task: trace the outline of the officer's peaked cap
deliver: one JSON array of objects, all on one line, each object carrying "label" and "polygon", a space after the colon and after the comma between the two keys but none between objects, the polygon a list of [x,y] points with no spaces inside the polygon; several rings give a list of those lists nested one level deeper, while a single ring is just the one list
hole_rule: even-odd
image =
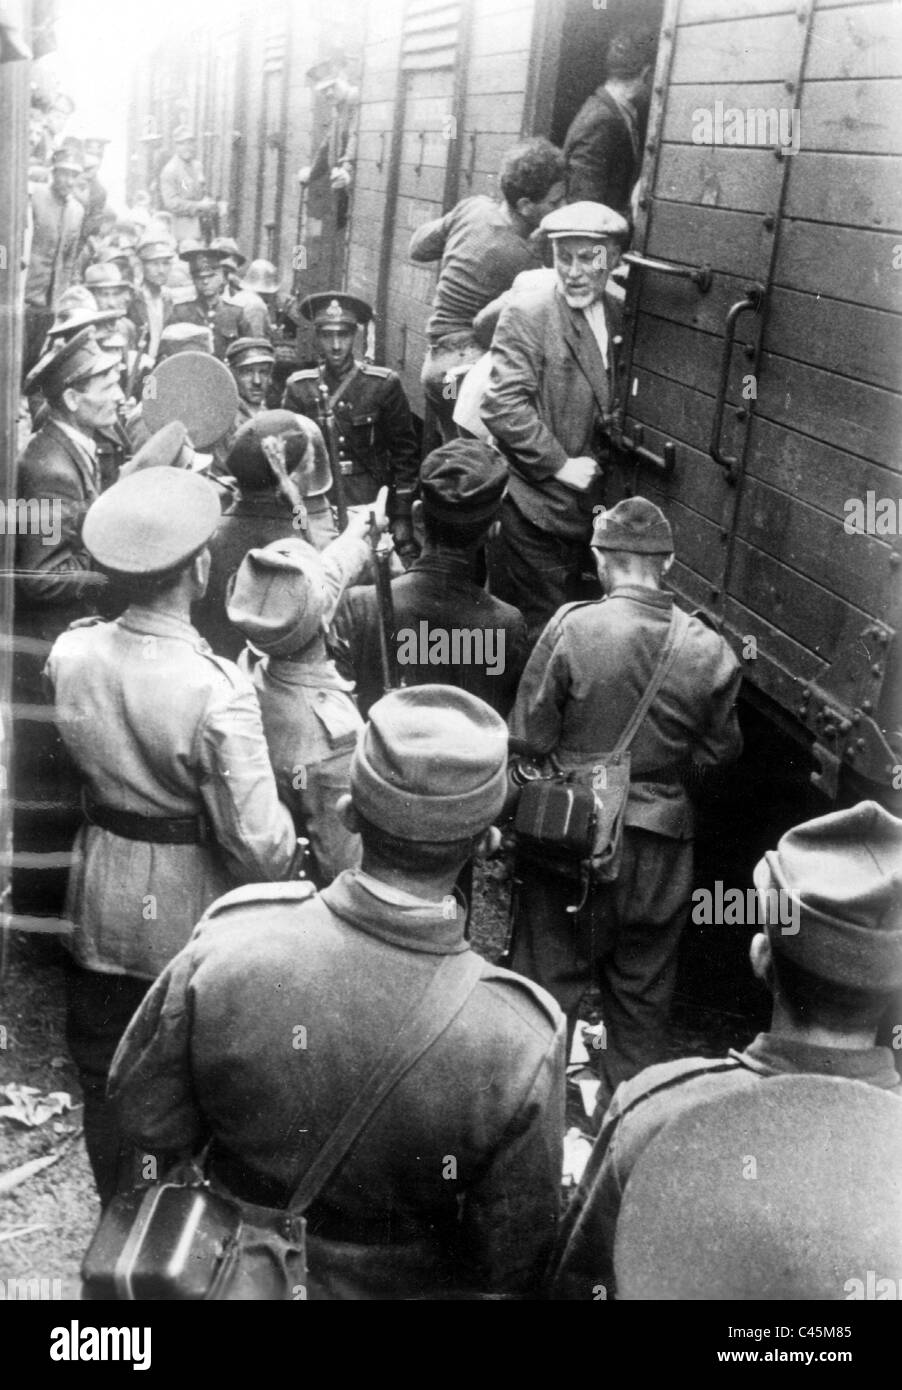
[{"label": "officer's peaked cap", "polygon": [[373,316],[372,307],[365,301],[353,295],[333,291],[307,296],[299,306],[302,316],[317,327],[332,326],[336,327],[345,326],[356,327],[366,325]]},{"label": "officer's peaked cap", "polygon": [[35,391],[58,392],[115,369],[120,370],[122,365],[120,355],[104,352],[97,340],[95,326],[88,325],[66,341],[54,343],[52,349],[41,358],[24,382],[27,395]]},{"label": "officer's peaked cap", "polygon": [[221,516],[219,495],[211,483],[195,472],[176,468],[148,468],[119,480],[93,503],[84,518],[83,544],[102,569],[123,577],[159,576],[183,567],[203,549],[217,527]]}]

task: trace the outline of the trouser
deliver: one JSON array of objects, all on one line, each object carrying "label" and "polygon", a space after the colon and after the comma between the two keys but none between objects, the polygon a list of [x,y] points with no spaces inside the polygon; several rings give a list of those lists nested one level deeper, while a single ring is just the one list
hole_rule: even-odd
[{"label": "trouser", "polygon": [[453,413],[456,402],[456,388],[450,383],[446,384],[445,377],[449,370],[463,364],[472,364],[480,359],[484,352],[470,332],[450,333],[430,347],[423,364],[421,376],[425,396],[433,411],[444,444],[456,438],[458,432],[453,420]]},{"label": "trouser", "polygon": [[618,1085],[664,1057],[668,1016],[674,988],[679,941],[689,905],[693,872],[693,845],[630,826],[624,832],[621,871],[616,883],[593,888],[579,913],[567,913],[567,906],[580,902],[581,884],[546,871],[541,863],[518,856],[515,872],[514,926],[510,968],[534,980],[552,994],[567,1017],[569,1050],[582,997],[592,983],[600,990],[604,1035],[593,1059],[601,1084],[595,1118],[600,1119]]},{"label": "trouser", "polygon": [[108,974],[84,969],[71,962],[68,979],[67,1044],[77,1068],[84,1097],[84,1138],[101,1204],[106,1206],[117,1190],[120,1167],[129,1148],[124,1143],[119,1129],[115,1107],[106,1097],[107,1078],[116,1049],[131,1019],[150,987],[150,982],[133,976]]},{"label": "trouser", "polygon": [[526,620],[530,642],[534,644],[555,612],[565,603],[600,598],[600,589],[588,543],[542,531],[524,516],[510,498],[505,497],[500,512],[500,532],[489,544],[490,593],[518,608]]}]

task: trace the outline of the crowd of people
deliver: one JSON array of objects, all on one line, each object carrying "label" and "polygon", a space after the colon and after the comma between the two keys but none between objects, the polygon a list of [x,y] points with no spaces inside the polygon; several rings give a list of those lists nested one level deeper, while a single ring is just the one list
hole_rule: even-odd
[{"label": "crowd of people", "polygon": [[[835,1273],[898,1258],[895,1241],[862,1220],[859,1245],[825,1217],[820,1258],[807,1270],[787,1257],[786,1207],[742,1179],[738,1156],[748,1138],[717,1109],[786,1081],[801,1114],[822,1078],[843,1079],[886,1134],[899,1136],[901,1082],[876,1029],[902,979],[902,825],[873,802],[790,828],[756,870],[763,924],[751,943],[752,968],[774,996],[772,1029],[729,1058],[664,1062],[678,948],[693,889],[695,804],[710,777],[740,756],[739,662],[722,635],[677,605],[665,582],[676,548],[665,513],[640,495],[605,506],[604,481],[620,384],[613,355],[622,290],[613,276],[628,236],[649,52],[634,40],[614,40],[607,80],[578,116],[562,151],[538,137],[507,152],[497,201],[475,196],[413,233],[410,258],[439,265],[423,382],[443,442],[424,456],[401,379],[360,352],[372,307],[339,288],[303,300],[320,360],[279,375],[279,273],[212,231],[215,211],[186,129],[160,179],[161,204],[138,230],[108,212],[87,147],[60,136],[32,193],[33,236],[25,299],[25,389],[34,429],[19,461],[17,493],[57,509],[59,532],[17,538],[14,823],[17,850],[58,853],[58,881],[22,867],[13,882],[19,912],[55,912],[72,925],[67,1036],[85,1096],[85,1141],[103,1207],[133,1182],[203,1153],[208,1181],[240,1205],[249,1232],[229,1296],[341,1298],[486,1297],[844,1297]],[[631,1212],[632,1245],[619,1220],[633,1170],[644,1172],[660,1137],[700,1106],[721,1177],[694,1200],[731,1211],[736,1253],[680,1284],[680,1267],[653,1255],[656,1231]],[[561,1221],[561,1171],[566,1069],[582,1000],[597,987],[603,1021],[592,1159]],[[514,859],[510,970],[481,959],[469,946],[473,858],[498,853],[503,826]],[[539,783],[593,807],[580,848],[525,809]],[[324,1173],[320,1159],[371,1092],[378,1099]],[[750,1271],[740,1240],[758,1222],[769,1234]],[[797,903],[801,923],[790,933],[772,902],[780,891]],[[306,1255],[286,1221],[305,1193]],[[887,1194],[857,1192],[861,1213]],[[815,1115],[812,1143],[830,1136]]]}]

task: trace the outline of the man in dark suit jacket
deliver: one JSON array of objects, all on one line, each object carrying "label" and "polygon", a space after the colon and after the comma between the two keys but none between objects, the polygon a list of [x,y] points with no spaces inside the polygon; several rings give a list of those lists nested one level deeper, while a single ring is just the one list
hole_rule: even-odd
[{"label": "man in dark suit jacket", "polygon": [[501,535],[491,558],[491,591],[523,611],[533,641],[561,604],[598,595],[594,580],[588,588],[582,574],[594,571],[588,550],[594,508],[601,503],[601,466],[608,454],[607,422],[614,411],[614,382],[611,343],[619,328],[614,302],[604,296],[609,273],[619,260],[619,244],[629,231],[625,218],[601,204],[584,202],[561,208],[545,217],[540,225],[554,243],[555,270],[528,272],[517,280],[494,332],[490,382],[482,404],[482,418],[511,466],[508,493],[501,508]]},{"label": "man in dark suit jacket", "polygon": [[43,357],[26,381],[26,392],[42,391],[49,406],[46,421],[30,440],[17,466],[16,554],[13,695],[15,717],[13,779],[14,840],[17,853],[46,854],[56,866],[16,869],[13,886],[18,911],[52,913],[61,909],[66,873],[58,861],[71,845],[79,819],[77,791],[55,729],[46,716],[47,699],[41,673],[51,645],[72,621],[94,611],[95,598],[104,582],[94,570],[81,541],[81,522],[100,489],[94,432],[112,425],[122,394],[119,384],[120,357],[101,350],[93,327],[87,327]]},{"label": "man in dark suit jacket", "polygon": [[620,34],[609,45],[606,62],[607,81],[588,97],[570,126],[564,144],[568,197],[572,200],[591,200],[603,203],[626,217],[630,217],[630,195],[640,173],[642,147],[639,108],[648,89],[654,65],[654,40],[644,35]]}]

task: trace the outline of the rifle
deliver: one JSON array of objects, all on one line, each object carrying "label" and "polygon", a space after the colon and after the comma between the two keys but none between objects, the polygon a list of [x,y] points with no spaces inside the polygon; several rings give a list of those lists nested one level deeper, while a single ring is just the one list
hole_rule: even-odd
[{"label": "rifle", "polygon": [[379,613],[380,662],[382,669],[383,695],[400,686],[399,674],[392,647],[395,636],[395,622],[390,573],[392,546],[387,536],[381,536],[376,526],[375,513],[371,512],[369,536],[372,556],[372,563]]},{"label": "rifle", "polygon": [[318,399],[318,421],[328,450],[333,480],[333,491],[338,520],[339,531],[344,531],[347,525],[347,509],[335,423],[328,386],[325,380],[324,369],[320,364],[317,387]]}]

